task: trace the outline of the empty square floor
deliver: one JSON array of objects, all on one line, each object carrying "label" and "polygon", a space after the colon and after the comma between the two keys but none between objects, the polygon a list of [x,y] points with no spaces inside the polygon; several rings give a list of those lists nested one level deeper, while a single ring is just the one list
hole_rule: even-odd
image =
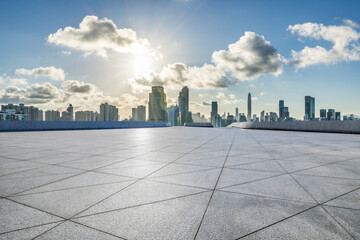
[{"label": "empty square floor", "polygon": [[173,127],[167,128],[68,131],[0,132],[0,239],[360,239],[360,135],[254,130]]}]

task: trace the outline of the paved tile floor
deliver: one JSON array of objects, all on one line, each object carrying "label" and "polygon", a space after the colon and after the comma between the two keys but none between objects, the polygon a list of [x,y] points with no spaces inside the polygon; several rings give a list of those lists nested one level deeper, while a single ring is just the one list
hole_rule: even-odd
[{"label": "paved tile floor", "polygon": [[212,129],[175,127],[168,128],[71,131],[13,132],[0,133],[0,239],[240,239],[360,239],[360,135],[229,129]]}]

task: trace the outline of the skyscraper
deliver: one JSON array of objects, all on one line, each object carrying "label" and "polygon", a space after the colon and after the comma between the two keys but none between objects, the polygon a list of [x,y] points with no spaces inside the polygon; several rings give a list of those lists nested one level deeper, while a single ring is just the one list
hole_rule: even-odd
[{"label": "skyscraper", "polygon": [[216,125],[216,118],[218,114],[218,105],[216,101],[213,101],[211,105],[212,106],[211,111],[211,122],[215,128]]},{"label": "skyscraper", "polygon": [[156,121],[165,122],[167,121],[166,102],[166,95],[164,92],[164,88],[161,86],[154,86],[152,87],[152,91],[153,92],[149,93],[149,101],[148,105],[149,109],[149,117],[148,121]]},{"label": "skyscraper", "polygon": [[236,106],[235,113],[235,120],[238,121],[239,119],[239,114],[238,109]]},{"label": "skyscraper", "polygon": [[314,98],[310,96],[305,96],[305,120],[311,120],[315,119],[315,98]]},{"label": "skyscraper", "polygon": [[279,118],[282,119],[284,118],[284,100],[279,100]]},{"label": "skyscraper", "polygon": [[341,113],[339,112],[335,112],[335,120],[341,120]]},{"label": "skyscraper", "polygon": [[107,103],[100,105],[100,115],[99,120],[102,121],[118,121],[119,116],[118,115],[118,109],[114,106],[110,105]]},{"label": "skyscraper", "polygon": [[182,126],[187,122],[189,122],[189,90],[187,86],[186,86],[182,88],[183,89],[179,92],[179,96],[178,100],[179,102],[180,120],[180,126]]},{"label": "skyscraper", "polygon": [[265,121],[265,113],[264,109],[261,113],[260,121],[263,122]]},{"label": "skyscraper", "polygon": [[333,109],[328,109],[327,116],[327,120],[334,120],[335,118],[335,110]]},{"label": "skyscraper", "polygon": [[320,109],[320,119],[322,120],[326,120],[326,109]]},{"label": "skyscraper", "polygon": [[137,108],[132,108],[132,120],[134,121],[138,121],[137,112]]},{"label": "skyscraper", "polygon": [[248,121],[251,121],[251,95],[252,94],[248,93],[248,117],[247,115]]},{"label": "skyscraper", "polygon": [[146,107],[142,105],[141,105],[137,107],[137,121],[146,121]]}]

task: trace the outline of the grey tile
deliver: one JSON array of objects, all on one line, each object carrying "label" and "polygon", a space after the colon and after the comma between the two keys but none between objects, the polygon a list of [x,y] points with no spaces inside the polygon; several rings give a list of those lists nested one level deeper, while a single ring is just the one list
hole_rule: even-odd
[{"label": "grey tile", "polygon": [[8,233],[0,234],[0,239],[5,240],[15,240],[13,239],[20,240],[29,240],[33,239],[39,235],[60,224],[62,222],[58,222],[56,223],[42,225],[35,227],[26,228],[22,230],[20,230],[9,232]]},{"label": "grey tile", "polygon": [[299,184],[303,186],[309,194],[313,197],[320,203],[322,203],[329,200],[360,187],[360,180],[345,179],[337,178],[323,177],[292,174],[293,177],[297,180]]},{"label": "grey tile", "polygon": [[178,184],[183,185],[198,187],[213,189],[215,186],[219,176],[221,169],[215,168],[217,169],[213,169],[207,170],[188,173],[185,173],[174,175],[158,177],[151,178],[157,181],[159,181]]},{"label": "grey tile", "polygon": [[252,182],[225,188],[220,189],[222,190],[241,193],[257,195],[278,198],[289,200],[302,201],[313,203],[316,203],[312,197],[288,175],[283,175]]},{"label": "grey tile", "polygon": [[337,198],[326,203],[325,204],[325,205],[342,207],[345,208],[349,208],[353,209],[360,210],[360,189],[353,191]]},{"label": "grey tile", "polygon": [[360,239],[360,220],[359,222],[360,216],[360,210],[356,210],[340,208],[336,207],[324,206],[324,207],[332,217],[333,217],[356,239]]},{"label": "grey tile", "polygon": [[73,222],[67,221],[57,226],[44,234],[35,239],[41,239],[46,240],[48,239],[65,240],[77,238],[81,239],[96,240],[101,239],[108,240],[112,240],[119,239],[119,238],[97,230],[84,226]]},{"label": "grey tile", "polygon": [[25,191],[31,189],[60,180],[71,176],[75,174],[73,173],[67,173],[63,174],[59,174],[47,176],[35,176],[24,179],[24,178],[9,179],[5,180],[0,180],[0,196],[4,197],[7,196]]},{"label": "grey tile", "polygon": [[327,165],[318,167],[307,170],[297,172],[298,174],[313,175],[317,176],[338,177],[345,178],[360,179],[360,168],[353,167],[352,165],[340,164],[329,164]]},{"label": "grey tile", "polygon": [[2,233],[16,230],[35,226],[45,224],[56,222],[63,219],[57,217],[35,209],[22,205],[6,199],[0,199],[0,233]]},{"label": "grey tile", "polygon": [[311,168],[320,166],[320,165],[324,163],[315,163],[307,161],[297,161],[281,160],[277,160],[278,163],[285,169],[289,172],[293,172],[302,170]]},{"label": "grey tile", "polygon": [[205,166],[201,166],[186,164],[177,163],[173,163],[169,165],[168,165],[156,172],[147,177],[149,178],[169,175],[171,175],[185,173],[189,173],[199,171],[213,169],[216,167]]},{"label": "grey tile", "polygon": [[240,157],[233,157],[229,156],[226,161],[225,166],[228,167],[243,164],[255,163],[260,162],[269,161],[269,159],[259,158]]},{"label": "grey tile", "polygon": [[[53,183],[40,187],[21,193],[26,195],[29,194],[45,192],[61,190],[77,188],[89,186],[106,184],[124,181],[131,181],[135,179],[127,177],[120,176],[107,174],[94,172],[88,172],[78,175],[69,177],[63,180],[57,181]],[[52,176],[44,176],[51,179]],[[58,175],[53,175],[54,177]]]},{"label": "grey tile", "polygon": [[145,204],[148,204],[153,202],[176,198],[197,193],[203,192],[206,190],[192,187],[180,186],[172,184],[159,182],[155,182],[142,180],[112,196],[98,204],[80,214],[79,216],[83,216],[101,212],[109,211],[124,208]]},{"label": "grey tile", "polygon": [[210,203],[196,239],[235,239],[272,224],[305,210],[313,206],[312,204],[271,199],[232,193],[228,193],[216,191]]},{"label": "grey tile", "polygon": [[339,225],[320,207],[315,207],[317,208],[312,209],[288,219],[284,221],[269,227],[251,235],[242,239],[248,240],[253,239],[306,239],[325,239],[329,240],[344,239],[354,239]]},{"label": "grey tile", "polygon": [[178,163],[190,164],[195,165],[210,167],[222,167],[224,164],[226,157],[210,157],[212,158],[200,159],[193,160],[181,161],[175,161]]},{"label": "grey tile", "polygon": [[118,168],[111,168],[114,166],[110,166],[103,168],[97,169],[96,171],[98,172],[107,173],[124,176],[136,178],[142,178],[160,169],[166,165],[166,163],[162,163],[160,164],[149,165],[141,166],[128,167]]},{"label": "grey tile", "polygon": [[232,166],[227,167],[230,168],[243,169],[250,170],[256,170],[265,171],[282,173],[286,173],[286,172],[276,161],[272,160],[268,161],[266,161],[253,163],[243,164]]},{"label": "grey tile", "polygon": [[130,182],[119,182],[105,185],[98,185],[86,187],[72,189],[68,189],[49,192],[31,194],[11,197],[14,200],[25,204],[65,218],[68,218],[88,208],[132,183]]},{"label": "grey tile", "polygon": [[268,172],[258,171],[247,170],[237,169],[224,168],[219,180],[217,187],[217,188],[221,188],[234,185],[252,181],[266,178],[279,175],[283,173]]},{"label": "grey tile", "polygon": [[193,239],[197,230],[210,197],[209,192],[157,203],[112,212],[99,214],[75,219],[75,221],[127,239]]}]

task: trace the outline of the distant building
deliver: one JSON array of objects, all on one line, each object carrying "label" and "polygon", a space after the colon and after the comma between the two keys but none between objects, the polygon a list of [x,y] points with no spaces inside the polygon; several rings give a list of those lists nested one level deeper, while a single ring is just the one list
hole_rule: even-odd
[{"label": "distant building", "polygon": [[[6,105],[1,105],[2,118],[4,118],[8,120],[19,120],[38,121],[42,121],[43,119],[43,112],[36,107],[32,106],[26,106],[23,104],[15,105],[11,103],[10,103]],[[8,117],[3,117],[6,116]]]},{"label": "distant building", "polygon": [[279,117],[280,119],[284,119],[285,118],[284,113],[284,100],[279,100]]},{"label": "distant building", "polygon": [[[270,120],[269,118],[270,122],[276,122],[278,117],[278,116],[276,112],[270,112]],[[285,111],[286,106],[284,109]]]},{"label": "distant building", "polygon": [[135,121],[146,121],[146,107],[142,105],[141,105],[137,107],[137,120]]},{"label": "distant building", "polygon": [[137,121],[137,108],[132,108],[132,118],[130,118],[134,121]]},{"label": "distant building", "polygon": [[263,122],[265,121],[265,112],[264,110],[261,112],[260,121]]},{"label": "distant building", "polygon": [[198,113],[192,114],[193,122],[202,123],[208,122],[208,121],[203,114],[202,116],[200,112],[196,112]]},{"label": "distant building", "polygon": [[75,112],[75,121],[98,121],[99,119],[99,114],[98,112],[88,111],[79,111]]},{"label": "distant building", "polygon": [[335,120],[341,120],[341,113],[339,112],[335,112]]},{"label": "distant building", "polygon": [[60,121],[60,113],[59,111],[49,110],[45,112],[45,121]]},{"label": "distant building", "polygon": [[62,112],[62,115],[60,120],[63,121],[73,121],[74,119],[73,108],[72,104],[69,104],[68,108],[67,109],[67,110]]},{"label": "distant building", "polygon": [[305,120],[314,120],[315,118],[315,98],[314,98],[310,96],[305,96]]},{"label": "distant building", "polygon": [[320,119],[322,120],[326,120],[327,119],[326,114],[326,109],[320,109]]},{"label": "distant building", "polygon": [[176,106],[172,106],[167,109],[168,118],[168,122],[172,125],[170,126],[179,126],[180,119],[179,112],[179,108],[176,104]]},{"label": "distant building", "polygon": [[290,117],[290,115],[288,107],[284,107],[283,110],[283,115],[285,119]]},{"label": "distant building", "polygon": [[248,108],[247,121],[249,121],[250,123],[251,119],[251,114],[252,110],[251,107],[252,109],[251,100],[252,102],[251,98],[251,94],[249,92],[248,95],[248,103],[247,101]]},{"label": "distant building", "polygon": [[246,113],[240,113],[239,118],[239,122],[246,122],[247,120],[245,114]]},{"label": "distant building", "polygon": [[100,112],[99,121],[118,121],[119,118],[118,113],[118,109],[114,106],[107,104],[109,103],[105,103],[100,105]]},{"label": "distant building", "polygon": [[335,110],[333,109],[328,109],[327,116],[327,120],[334,120],[335,118]]},{"label": "distant building", "polygon": [[213,101],[211,104],[211,122],[215,128],[216,125],[216,118],[218,114],[218,105],[216,101]]},{"label": "distant building", "polygon": [[152,87],[152,91],[153,92],[149,93],[149,101],[148,105],[149,109],[149,117],[148,121],[152,121],[167,122],[167,117],[166,106],[167,108],[166,99],[166,95],[164,92],[164,88],[161,86],[154,86]]},{"label": "distant building", "polygon": [[190,122],[189,115],[189,90],[185,85],[179,93],[178,102],[179,102],[180,120],[180,126],[183,126],[186,122]]},{"label": "distant building", "polygon": [[239,121],[239,112],[237,106],[235,109],[235,120],[238,121]]}]

